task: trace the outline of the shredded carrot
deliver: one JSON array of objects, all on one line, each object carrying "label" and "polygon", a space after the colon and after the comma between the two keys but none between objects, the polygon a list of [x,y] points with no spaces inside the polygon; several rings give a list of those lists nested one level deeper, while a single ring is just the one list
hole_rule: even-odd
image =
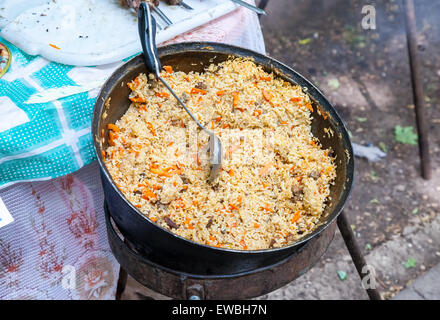
[{"label": "shredded carrot", "polygon": [[221,90],[216,93],[217,96],[221,96],[224,95],[225,91],[226,90]]},{"label": "shredded carrot", "polygon": [[260,76],[260,80],[269,81],[273,80],[272,79],[272,77],[268,76],[264,77]]},{"label": "shredded carrot", "polygon": [[312,112],[314,111],[314,110],[311,104],[309,103],[304,106]]},{"label": "shredded carrot", "polygon": [[169,97],[169,93],[167,92],[156,92],[155,95],[157,97],[167,98]]},{"label": "shredded carrot", "polygon": [[206,95],[207,93],[207,91],[197,88],[192,88],[190,92],[192,94],[199,94]]},{"label": "shredded carrot", "polygon": [[301,215],[301,211],[298,210],[295,214],[292,220],[291,221],[292,224],[296,222],[300,219]]},{"label": "shredded carrot", "polygon": [[264,166],[260,171],[259,174],[260,176],[264,176],[267,175],[269,170],[274,164],[273,162],[270,162]]},{"label": "shredded carrot", "polygon": [[231,126],[229,124],[225,124],[221,127],[224,129],[228,128]]},{"label": "shredded carrot", "polygon": [[133,91],[138,87],[140,83],[138,77],[137,77],[131,82],[127,83],[127,86]]},{"label": "shredded carrot", "polygon": [[269,92],[265,90],[262,91],[263,96],[266,101],[271,102],[272,98],[273,100],[273,95]]},{"label": "shredded carrot", "polygon": [[149,128],[153,136],[156,136],[156,132],[152,124],[153,123],[147,122],[146,123],[147,127]]},{"label": "shredded carrot", "polygon": [[132,102],[139,103],[144,103],[147,101],[144,98],[140,97],[131,97],[129,98]]},{"label": "shredded carrot", "polygon": [[168,146],[172,146],[174,143],[175,142],[170,142],[169,141]]},{"label": "shredded carrot", "polygon": [[294,164],[289,170],[290,173],[293,173],[296,168],[296,167]]},{"label": "shredded carrot", "polygon": [[51,45],[51,47],[56,49],[59,50],[61,49],[57,46],[53,44],[49,44],[50,47]]},{"label": "shredded carrot", "polygon": [[142,197],[146,200],[150,200],[152,198],[157,198],[157,195],[149,189],[147,188],[143,188],[145,189],[141,192],[143,193]]},{"label": "shredded carrot", "polygon": [[287,121],[283,121],[282,120],[281,125],[286,125],[289,123]]},{"label": "shredded carrot", "polygon": [[333,166],[329,166],[325,171],[325,175],[326,173],[328,175],[331,171],[333,168]]},{"label": "shredded carrot", "polygon": [[267,204],[266,206],[262,207],[263,209],[269,212],[273,213],[274,211],[274,209],[269,207]]},{"label": "shredded carrot", "polygon": [[300,102],[302,99],[298,97],[293,97],[295,98],[291,98],[290,101],[293,102]]},{"label": "shredded carrot", "polygon": [[229,204],[230,209],[233,210],[239,210],[239,208],[233,204]]},{"label": "shredded carrot", "polygon": [[233,106],[236,107],[238,105],[239,101],[239,92],[234,92],[232,93],[233,97]]},{"label": "shredded carrot", "polygon": [[140,208],[141,208],[141,204],[136,204],[135,207]]},{"label": "shredded carrot", "polygon": [[184,76],[184,79],[188,82],[190,82],[190,78],[188,76]]},{"label": "shredded carrot", "polygon": [[257,223],[254,223],[254,228],[258,228],[261,226]]},{"label": "shredded carrot", "polygon": [[259,117],[262,113],[262,111],[260,110],[255,110],[253,114],[255,116]]},{"label": "shredded carrot", "polygon": [[201,164],[199,157],[198,151],[195,156],[195,158],[197,166],[200,166]]},{"label": "shredded carrot", "polygon": [[228,171],[228,173],[230,176],[234,176],[234,171],[232,169]]},{"label": "shredded carrot", "polygon": [[168,73],[170,74],[174,71],[173,70],[172,66],[163,66],[164,70]]},{"label": "shredded carrot", "polygon": [[241,204],[242,200],[242,196],[238,196],[237,199],[237,203],[240,204]]},{"label": "shredded carrot", "polygon": [[105,157],[106,155],[104,150],[101,150],[101,154],[103,159],[105,160]]},{"label": "shredded carrot", "polygon": [[114,146],[115,144],[114,140],[118,138],[118,135],[112,131],[109,131],[109,144],[110,146]]},{"label": "shredded carrot", "polygon": [[157,220],[157,218],[155,217],[151,217],[150,220],[154,222],[158,221]]},{"label": "shredded carrot", "polygon": [[240,245],[244,248],[242,249],[247,250],[247,246],[243,238],[240,242]]},{"label": "shredded carrot", "polygon": [[177,167],[177,166],[168,167],[168,168],[159,169],[152,166],[150,166],[150,171],[153,173],[158,175],[159,176],[167,177],[171,177],[177,174],[183,173],[182,172],[182,170],[178,168]]},{"label": "shredded carrot", "polygon": [[115,124],[108,124],[107,127],[108,129],[116,132],[120,132],[119,126],[118,128]]}]

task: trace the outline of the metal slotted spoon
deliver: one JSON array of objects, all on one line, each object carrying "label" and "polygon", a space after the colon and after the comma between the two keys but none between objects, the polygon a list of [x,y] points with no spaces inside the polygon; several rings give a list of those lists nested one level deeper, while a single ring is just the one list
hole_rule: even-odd
[{"label": "metal slotted spoon", "polygon": [[146,66],[148,70],[156,75],[156,76],[171,93],[199,127],[209,135],[210,169],[209,181],[213,181],[217,177],[220,171],[222,162],[222,147],[220,139],[211,131],[205,128],[190,111],[185,104],[160,75],[161,68],[161,64],[158,57],[155,37],[156,35],[156,22],[151,13],[149,6],[142,2],[138,11],[138,24],[140,37]]}]

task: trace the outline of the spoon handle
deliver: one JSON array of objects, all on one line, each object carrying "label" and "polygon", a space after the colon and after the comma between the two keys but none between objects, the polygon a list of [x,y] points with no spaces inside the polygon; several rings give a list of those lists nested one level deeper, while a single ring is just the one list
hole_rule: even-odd
[{"label": "spoon handle", "polygon": [[138,13],[138,23],[139,33],[143,50],[146,65],[150,72],[154,73],[157,75],[159,75],[161,68],[161,64],[158,58],[158,54],[156,44],[156,22],[154,18],[151,14],[150,8],[146,3],[142,2],[139,8]]}]

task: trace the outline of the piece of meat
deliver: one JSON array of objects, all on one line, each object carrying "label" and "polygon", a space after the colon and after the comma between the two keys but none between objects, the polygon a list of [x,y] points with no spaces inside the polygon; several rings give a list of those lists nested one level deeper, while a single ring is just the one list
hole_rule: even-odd
[{"label": "piece of meat", "polygon": [[207,224],[206,223],[206,228],[210,228],[213,222],[213,218],[211,216],[210,218]]},{"label": "piece of meat", "polygon": [[292,201],[296,202],[297,201],[301,201],[304,194],[304,191],[302,187],[300,186],[294,185],[293,184],[291,188],[292,194]]},{"label": "piece of meat", "polygon": [[319,171],[315,170],[314,170],[308,175],[311,179],[312,178],[315,180],[319,179],[321,177],[321,173]]},{"label": "piece of meat", "polygon": [[199,82],[195,87],[195,88],[203,90],[206,90],[207,89],[207,85],[205,83],[201,82]]},{"label": "piece of meat", "polygon": [[172,229],[178,229],[179,227],[179,225],[178,225],[167,216],[164,219],[167,225]]},{"label": "piece of meat", "polygon": [[184,92],[182,94],[182,100],[185,104],[186,103],[188,102],[190,98],[189,95]]},{"label": "piece of meat", "polygon": [[273,247],[276,242],[277,241],[273,238],[272,238],[270,243],[269,248],[273,248]]},{"label": "piece of meat", "polygon": [[159,4],[159,0],[119,0],[120,4],[123,6],[125,6],[137,10],[142,2],[148,3],[151,9],[154,6],[158,6]]}]

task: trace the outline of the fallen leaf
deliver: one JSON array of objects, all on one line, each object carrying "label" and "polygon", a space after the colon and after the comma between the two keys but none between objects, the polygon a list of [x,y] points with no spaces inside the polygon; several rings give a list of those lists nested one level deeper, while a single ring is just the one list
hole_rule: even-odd
[{"label": "fallen leaf", "polygon": [[411,126],[406,127],[402,127],[398,124],[395,128],[395,138],[397,142],[404,144],[417,145],[418,135],[414,132],[414,128]]},{"label": "fallen leaf", "polygon": [[347,279],[347,273],[344,271],[341,270],[337,271],[337,274],[340,280],[343,281]]},{"label": "fallen leaf", "polygon": [[312,39],[310,38],[305,38],[307,39],[303,39],[298,41],[300,45],[305,45],[311,42]]},{"label": "fallen leaf", "polygon": [[407,260],[407,261],[403,263],[403,267],[406,269],[415,268],[416,266],[416,260],[412,257]]},{"label": "fallen leaf", "polygon": [[328,85],[331,89],[335,90],[339,89],[340,85],[340,83],[338,79],[334,78],[329,80],[328,81]]}]

